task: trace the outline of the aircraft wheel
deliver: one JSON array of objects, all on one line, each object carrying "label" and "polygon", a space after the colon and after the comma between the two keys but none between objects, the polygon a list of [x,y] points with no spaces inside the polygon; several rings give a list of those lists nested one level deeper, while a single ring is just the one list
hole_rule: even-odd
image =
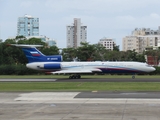
[{"label": "aircraft wheel", "polygon": [[132,79],[135,79],[135,76],[132,76]]},{"label": "aircraft wheel", "polygon": [[68,77],[70,78],[68,79],[73,79],[75,77],[72,75]]},{"label": "aircraft wheel", "polygon": [[69,79],[80,79],[82,77],[79,75],[73,75],[69,76]]},{"label": "aircraft wheel", "polygon": [[78,75],[78,79],[82,78],[80,77],[82,76]]}]

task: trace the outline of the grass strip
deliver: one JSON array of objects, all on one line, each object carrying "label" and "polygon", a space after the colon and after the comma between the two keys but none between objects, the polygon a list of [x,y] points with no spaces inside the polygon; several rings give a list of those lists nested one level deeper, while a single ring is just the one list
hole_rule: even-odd
[{"label": "grass strip", "polygon": [[0,92],[17,92],[34,91],[71,91],[160,91],[160,83],[156,82],[133,82],[135,83],[127,82],[65,82],[61,83],[55,82],[1,82],[0,85]]}]

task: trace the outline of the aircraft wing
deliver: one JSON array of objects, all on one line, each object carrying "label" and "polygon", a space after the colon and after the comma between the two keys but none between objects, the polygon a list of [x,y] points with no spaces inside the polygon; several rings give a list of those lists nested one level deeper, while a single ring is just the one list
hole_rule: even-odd
[{"label": "aircraft wing", "polygon": [[87,70],[82,69],[84,70],[64,70],[52,72],[49,73],[55,74],[59,73],[57,74],[64,73],[64,74],[67,73],[74,73],[72,74],[77,73],[90,73],[99,72],[103,72],[99,69],[95,69]]}]

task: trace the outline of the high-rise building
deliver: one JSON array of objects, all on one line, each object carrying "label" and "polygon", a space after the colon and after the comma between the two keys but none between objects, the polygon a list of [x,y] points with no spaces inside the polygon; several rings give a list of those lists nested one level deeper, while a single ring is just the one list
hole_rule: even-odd
[{"label": "high-rise building", "polygon": [[26,36],[24,37],[31,36],[39,36],[39,18],[36,18],[29,15],[25,15],[24,17],[20,17],[18,18],[17,27],[17,36]]},{"label": "high-rise building", "polygon": [[103,45],[107,50],[113,50],[114,48],[114,46],[116,46],[115,40],[110,38],[103,38],[101,39],[100,39],[98,43]]},{"label": "high-rise building", "polygon": [[66,27],[66,31],[67,37],[66,35],[67,39],[67,48],[74,47],[72,48],[76,48],[79,47],[81,42],[86,42],[87,40],[87,26],[82,26],[81,21],[81,19],[79,18],[74,18],[74,22],[73,25],[70,25]]}]

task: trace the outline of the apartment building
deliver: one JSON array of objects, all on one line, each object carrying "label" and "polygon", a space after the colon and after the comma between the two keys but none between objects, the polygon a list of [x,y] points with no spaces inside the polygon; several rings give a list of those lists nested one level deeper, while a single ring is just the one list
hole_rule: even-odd
[{"label": "apartment building", "polygon": [[98,43],[103,45],[107,50],[113,50],[114,48],[114,46],[116,46],[115,40],[110,38],[103,38],[101,39],[100,39]]},{"label": "apartment building", "polygon": [[134,36],[141,35],[160,35],[160,25],[157,30],[152,30],[149,28],[136,28],[134,29],[136,30],[132,31],[132,35],[136,35]]},{"label": "apartment building", "polygon": [[24,17],[20,17],[18,18],[17,27],[17,36],[26,36],[24,37],[33,36],[39,36],[39,18],[33,17],[29,15],[25,14],[27,15],[22,16]]},{"label": "apartment building", "polygon": [[87,26],[83,26],[81,22],[81,19],[79,18],[74,18],[74,22],[73,25],[69,25],[66,27],[67,43],[67,48],[74,47],[72,48],[76,48],[79,47],[81,42],[86,42],[87,40]]},{"label": "apartment building", "polygon": [[123,38],[122,45],[122,50],[124,51],[131,50],[135,50],[135,52],[142,54],[140,53],[144,53],[142,52],[146,50],[146,48],[151,48],[149,47],[155,48],[160,46],[160,26],[158,30],[151,30],[148,28],[149,29],[144,28],[140,29],[136,29],[133,31],[131,36],[127,36]]}]

